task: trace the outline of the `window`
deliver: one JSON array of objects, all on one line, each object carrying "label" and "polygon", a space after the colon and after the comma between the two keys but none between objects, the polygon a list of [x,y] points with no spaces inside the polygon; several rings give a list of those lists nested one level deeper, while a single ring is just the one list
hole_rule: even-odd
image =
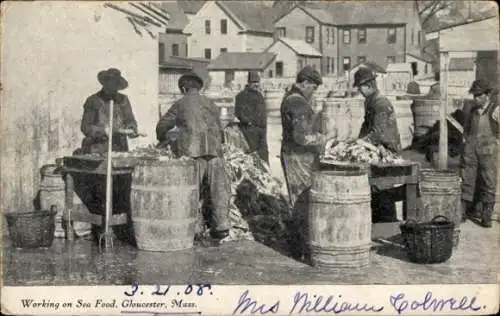
[{"label": "window", "polygon": [[224,53],[228,51],[227,48],[221,48],[220,51],[220,53]]},{"label": "window", "polygon": [[351,34],[350,29],[344,29],[343,32],[343,43],[346,44],[350,44],[351,40]]},{"label": "window", "polygon": [[286,28],[284,27],[278,27],[277,29],[277,33],[279,37],[286,37]]},{"label": "window", "polygon": [[303,69],[304,65],[302,64],[304,64],[302,59],[299,59],[298,62],[298,69],[299,67],[298,71],[301,71],[299,70]]},{"label": "window", "polygon": [[364,56],[358,56],[358,64],[363,63],[366,61],[366,57]]},{"label": "window", "polygon": [[428,64],[426,63],[424,67],[424,70],[425,74],[428,74]]},{"label": "window", "polygon": [[333,57],[331,57],[331,66],[330,64],[331,69],[331,73],[334,73],[335,71],[335,58]]},{"label": "window", "polygon": [[164,61],[165,51],[165,44],[163,43],[159,43],[159,63],[162,63]]},{"label": "window", "polygon": [[413,75],[414,76],[418,75],[418,63],[416,62],[411,62],[411,67]]},{"label": "window", "polygon": [[396,60],[395,56],[388,56],[387,59],[388,64],[393,63],[397,62],[396,61]]},{"label": "window", "polygon": [[351,58],[349,57],[344,57],[343,60],[343,70],[346,71],[350,70],[351,66]]},{"label": "window", "polygon": [[387,43],[396,43],[396,29],[394,28],[389,28],[387,31]]},{"label": "window", "polygon": [[418,36],[417,41],[419,42],[417,42],[420,47],[421,43],[421,31],[418,31]]},{"label": "window", "polygon": [[325,73],[328,73],[326,74],[330,73],[331,58],[330,57],[326,57],[326,68]]},{"label": "window", "polygon": [[225,19],[221,19],[220,22],[220,28],[221,34],[227,34],[227,20]]},{"label": "window", "polygon": [[314,27],[310,26],[307,26],[305,30],[306,31],[305,40],[308,43],[313,43],[314,41]]},{"label": "window", "polygon": [[268,72],[268,76],[269,78],[273,78],[273,70],[269,70]]},{"label": "window", "polygon": [[205,59],[211,59],[211,50],[212,49],[208,48],[204,50],[204,55]]},{"label": "window", "polygon": [[414,29],[412,29],[411,32],[411,44],[414,45]]},{"label": "window", "polygon": [[326,44],[329,44],[330,38],[330,28],[328,27],[326,27]]},{"label": "window", "polygon": [[276,62],[275,67],[276,67],[275,74],[276,72],[276,77],[283,77],[283,62]]},{"label": "window", "polygon": [[336,32],[335,28],[332,27],[330,32],[331,38],[331,44],[334,45],[335,43],[335,30]]},{"label": "window", "polygon": [[362,44],[365,43],[366,43],[366,29],[362,28],[363,29],[358,29],[358,43]]},{"label": "window", "polygon": [[235,77],[235,72],[232,70],[228,70],[226,71],[225,72],[225,78],[224,83],[225,87],[230,87],[232,82],[234,81]]},{"label": "window", "polygon": [[211,25],[210,20],[205,20],[205,33],[207,34],[211,34]]},{"label": "window", "polygon": [[186,42],[185,47],[185,55],[183,56],[187,56],[188,54],[188,45]]},{"label": "window", "polygon": [[172,44],[172,56],[179,56],[179,44]]}]

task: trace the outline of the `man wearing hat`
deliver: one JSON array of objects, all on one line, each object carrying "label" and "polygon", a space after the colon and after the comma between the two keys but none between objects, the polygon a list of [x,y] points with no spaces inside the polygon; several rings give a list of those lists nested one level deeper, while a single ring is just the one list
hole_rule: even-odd
[{"label": "man wearing hat", "polygon": [[[128,83],[126,79],[121,76],[121,72],[117,69],[111,67],[110,69],[99,72],[97,77],[102,86],[100,91],[88,97],[84,105],[84,111],[81,123],[81,130],[85,137],[82,143],[82,149],[84,153],[103,153],[107,152],[107,141],[109,134],[107,128],[109,120],[109,105],[110,99],[114,101],[113,125],[112,138],[113,151],[119,151],[124,152],[128,151],[128,142],[127,137],[137,137],[137,124],[131,106],[130,102],[127,96],[118,92],[128,87]],[[124,130],[131,130],[133,133],[125,134]]]},{"label": "man wearing hat", "polygon": [[161,145],[166,144],[170,141],[169,131],[177,126],[178,131],[178,142],[176,151],[179,156],[187,156],[196,159],[202,199],[206,202],[211,202],[211,211],[209,225],[211,229],[211,236],[216,239],[223,239],[229,235],[229,204],[231,195],[230,180],[225,170],[222,151],[223,135],[218,109],[212,100],[200,94],[200,90],[203,86],[203,80],[195,73],[191,72],[182,76],[177,83],[184,96],[173,104],[166,114],[159,121],[156,128],[157,138]]},{"label": "man wearing hat", "polygon": [[[381,145],[391,151],[396,153],[401,150],[400,138],[394,109],[390,101],[379,92],[376,83],[376,76],[371,69],[362,67],[354,75],[354,85],[365,98],[365,102],[364,107],[365,111],[364,120],[358,137],[376,145]],[[374,222],[383,221],[396,221],[396,211],[394,203],[385,192],[379,192],[376,187],[372,187],[372,208],[374,211],[373,218]]]},{"label": "man wearing hat", "polygon": [[[460,164],[461,168],[462,186],[463,218],[467,212],[474,218],[479,219],[482,226],[487,227],[491,227],[491,218],[494,208],[495,203],[497,168],[500,110],[498,106],[492,99],[492,89],[487,81],[480,79],[474,81],[469,91],[473,95],[475,105],[465,122],[464,131],[464,146]],[[471,207],[477,204],[479,212],[471,212]]]},{"label": "man wearing hat", "polygon": [[[82,142],[81,152],[86,153],[107,153],[108,137],[112,134],[112,151],[125,152],[129,150],[127,137],[137,138],[137,123],[127,95],[117,92],[128,88],[128,81],[122,77],[120,70],[113,68],[99,72],[97,78],[102,86],[101,90],[87,98],[84,105],[84,111],[81,123],[81,130],[85,137]],[[74,175],[75,191],[79,192],[83,201],[92,213],[102,213],[102,206],[105,201],[105,183],[101,178],[90,175]],[[113,213],[120,212],[126,212],[130,215],[129,202],[126,198],[130,196],[131,175],[126,175],[113,176]],[[131,222],[123,226],[114,226],[113,230],[119,239],[134,244],[134,240]],[[113,112],[113,131],[108,131],[109,117],[109,103],[112,99],[114,101]],[[92,225],[93,237],[97,242],[98,226]]]},{"label": "man wearing hat", "polygon": [[308,233],[308,218],[309,192],[313,170],[319,166],[319,156],[323,152],[327,137],[315,130],[314,115],[310,101],[313,94],[322,82],[320,74],[310,66],[306,66],[297,75],[296,82],[285,94],[281,106],[281,115],[283,131],[281,153],[281,161],[286,181],[290,201],[294,214],[297,236],[294,256],[299,259],[309,260],[309,251],[306,246]]},{"label": "man wearing hat", "polygon": [[260,77],[258,72],[252,71],[248,73],[248,83],[243,91],[237,94],[235,101],[235,115],[239,121],[239,126],[249,146],[249,152],[257,152],[264,161],[269,162],[268,155],[266,114],[266,107],[264,98],[260,90]]}]

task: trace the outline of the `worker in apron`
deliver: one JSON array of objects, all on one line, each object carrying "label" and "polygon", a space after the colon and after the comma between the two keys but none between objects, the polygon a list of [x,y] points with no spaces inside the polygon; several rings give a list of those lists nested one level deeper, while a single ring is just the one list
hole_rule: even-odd
[{"label": "worker in apron", "polygon": [[[88,97],[84,104],[84,111],[81,122],[81,130],[85,137],[82,142],[81,153],[86,154],[107,154],[108,138],[111,133],[112,139],[112,150],[116,152],[125,152],[129,151],[128,142],[128,137],[133,138],[137,137],[137,123],[128,98],[125,94],[117,92],[128,88],[128,82],[121,74],[120,70],[113,68],[99,72],[97,78],[102,87],[100,91]],[[118,239],[135,244],[130,215],[130,197],[131,175],[119,175],[113,177],[113,214],[122,213],[127,213],[129,220],[129,224],[121,226],[114,226],[113,229]],[[75,180],[75,191],[83,200],[90,212],[102,215],[104,211],[105,195],[106,190],[105,179],[94,175],[77,176]],[[108,131],[109,113],[109,101],[114,100],[113,119],[113,131]],[[101,229],[93,224],[92,231],[95,241]],[[122,132],[129,129],[129,133]]]},{"label": "worker in apron", "polygon": [[266,107],[264,97],[260,89],[260,77],[258,72],[252,71],[248,73],[248,83],[244,89],[235,96],[235,115],[239,121],[239,127],[245,138],[249,148],[247,153],[257,152],[260,158],[268,163],[269,163],[269,155],[267,141],[267,136]]},{"label": "worker in apron", "polygon": [[281,160],[289,195],[290,203],[293,209],[295,238],[292,242],[292,254],[296,259],[310,261],[310,253],[307,246],[309,230],[308,226],[309,194],[312,178],[312,172],[319,167],[319,156],[324,150],[328,138],[319,132],[314,123],[314,115],[311,103],[311,97],[322,82],[321,75],[310,66],[306,66],[297,75],[296,82],[285,94],[281,106],[281,115],[283,131],[282,137]]},{"label": "worker in apron", "polygon": [[[398,154],[401,150],[401,146],[400,137],[397,125],[395,111],[390,101],[378,91],[376,80],[376,76],[370,68],[361,67],[354,75],[354,84],[365,99],[364,107],[365,111],[364,120],[358,137],[375,145],[381,145],[393,152]],[[381,191],[376,187],[372,187],[372,199],[373,221],[378,222],[397,221],[395,205],[389,191]]]},{"label": "worker in apron", "polygon": [[[184,94],[182,98],[175,102],[168,111],[160,120],[156,127],[157,138],[161,146],[169,144],[176,143],[174,151],[178,156],[186,156],[195,159],[198,170],[200,189],[200,194],[206,208],[203,209],[210,214],[205,214],[210,228],[210,234],[213,239],[220,240],[226,238],[229,234],[229,206],[231,195],[230,179],[226,171],[223,156],[222,146],[223,140],[223,132],[218,110],[214,102],[199,93],[203,85],[203,81],[196,73],[190,72],[182,76],[178,82],[179,89]],[[169,133],[174,128],[178,128],[178,134]],[[171,134],[178,139],[173,143]]]},{"label": "worker in apron", "polygon": [[484,80],[480,79],[473,82],[469,92],[473,95],[474,99],[475,107],[471,110],[464,127],[464,137],[465,141],[461,158],[462,196],[463,209],[462,214],[465,219],[467,212],[471,218],[478,220],[483,227],[491,228],[491,217],[494,209],[496,189],[498,146],[499,132],[500,110],[497,104],[492,99],[492,89],[489,84]]}]

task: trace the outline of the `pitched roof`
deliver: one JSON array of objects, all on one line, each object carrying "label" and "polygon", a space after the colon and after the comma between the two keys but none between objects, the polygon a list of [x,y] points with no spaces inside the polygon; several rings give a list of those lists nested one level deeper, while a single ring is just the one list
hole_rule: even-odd
[{"label": "pitched roof", "polygon": [[287,38],[286,37],[282,37],[277,40],[282,42],[291,49],[299,55],[308,56],[320,57],[323,55],[313,47],[304,41],[300,40]]},{"label": "pitched roof", "polygon": [[408,16],[410,9],[413,5],[412,1],[384,1],[372,0],[370,1],[326,1],[306,2],[300,5],[309,13],[319,21],[323,23],[338,25],[382,24],[407,24]]},{"label": "pitched roof", "polygon": [[131,2],[117,3],[105,2],[104,7],[110,8],[120,12],[127,16],[127,17],[131,23],[136,23],[142,26],[153,25],[157,27],[163,27],[168,26],[170,18],[170,14],[165,10],[160,9],[150,4],[143,2]]},{"label": "pitched roof", "polygon": [[411,67],[409,63],[389,63],[387,67],[387,72],[409,72],[411,73],[412,71]]},{"label": "pitched roof", "polygon": [[385,68],[379,65],[374,62],[370,61],[364,61],[353,66],[352,69],[353,69],[359,66],[360,67],[365,67],[369,68],[375,72],[378,73],[386,73],[386,72]]},{"label": "pitched roof", "polygon": [[466,57],[464,58],[451,58],[450,61],[449,66],[449,70],[462,71],[473,70],[475,65],[475,61],[474,58]]},{"label": "pitched roof", "polygon": [[222,53],[206,67],[210,70],[262,70],[268,66],[275,58],[277,56],[273,53],[265,52],[225,52],[227,53]]},{"label": "pitched roof", "polygon": [[179,3],[183,1],[167,1],[156,4],[156,6],[160,8],[169,13],[170,19],[168,24],[167,29],[179,30],[183,30],[185,26],[190,22]]},{"label": "pitched roof", "polygon": [[274,33],[274,21],[276,17],[276,11],[259,1],[217,1],[217,3],[238,25],[246,30],[251,31]]},{"label": "pitched roof", "polygon": [[205,1],[201,0],[178,0],[180,1],[176,1],[181,8],[183,9],[184,13],[189,14],[195,14],[202,8],[205,3]]},{"label": "pitched roof", "polygon": [[412,49],[407,52],[407,55],[411,56],[422,61],[429,63],[431,63],[435,61],[435,57],[430,54],[425,52],[421,52],[420,50],[416,49]]}]

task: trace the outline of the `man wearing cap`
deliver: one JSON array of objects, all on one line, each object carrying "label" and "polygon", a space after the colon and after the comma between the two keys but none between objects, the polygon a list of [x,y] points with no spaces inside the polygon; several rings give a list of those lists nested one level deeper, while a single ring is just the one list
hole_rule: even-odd
[{"label": "man wearing cap", "polygon": [[[81,150],[84,154],[95,153],[103,154],[107,152],[109,134],[112,134],[112,151],[125,152],[129,150],[127,137],[133,138],[137,137],[137,123],[128,98],[125,94],[117,92],[128,88],[128,81],[122,77],[120,70],[113,68],[99,72],[97,78],[102,86],[101,90],[87,98],[84,104],[84,111],[81,123],[81,130],[85,137],[82,142]],[[75,190],[92,213],[103,213],[102,206],[105,202],[105,184],[102,178],[91,175],[74,175],[75,185]],[[130,219],[130,204],[128,200],[130,195],[131,175],[119,175],[113,177],[113,213],[126,212]],[[115,233],[119,239],[134,244],[131,221],[126,225],[112,227]],[[108,127],[109,121],[109,103],[113,99],[113,130],[109,131]],[[92,225],[92,232],[95,242],[100,229],[96,225]],[[132,132],[123,132],[128,129]]]},{"label": "man wearing cap", "polygon": [[[473,82],[469,92],[473,95],[474,99],[475,107],[471,110],[464,127],[464,138],[465,140],[460,164],[462,181],[462,195],[463,209],[462,214],[465,218],[465,213],[469,213],[471,217],[479,219],[482,226],[487,227],[491,227],[491,217],[494,209],[496,189],[497,164],[500,114],[500,110],[498,106],[492,99],[492,89],[487,81],[480,79]],[[473,203],[478,205],[479,212],[471,212],[471,208]]]},{"label": "man wearing cap", "polygon": [[[390,101],[379,92],[376,83],[376,76],[371,69],[364,67],[355,72],[354,79],[354,85],[365,98],[365,102],[364,107],[365,111],[364,120],[358,137],[376,145],[381,145],[393,152],[398,153],[401,149],[400,137],[397,125],[395,113],[394,109]],[[394,203],[390,199],[386,192],[379,192],[376,187],[372,187],[372,209],[374,210],[373,219],[374,222],[383,221],[396,221],[396,211]]]},{"label": "man wearing cap", "polygon": [[[178,144],[176,151],[179,156],[187,156],[196,160],[197,164],[201,193],[201,197],[206,203],[211,202],[212,207],[209,224],[211,236],[216,239],[223,239],[229,235],[229,206],[231,191],[229,178],[225,170],[222,151],[223,133],[218,110],[214,102],[199,93],[203,85],[203,80],[195,73],[191,72],[184,75],[178,81],[179,90],[185,95],[173,104],[166,114],[159,121],[156,128],[157,138],[161,145],[170,142],[169,131],[177,126],[178,131]],[[204,188],[206,183],[209,188]]]},{"label": "man wearing cap", "polygon": [[[109,133],[107,129],[109,118],[109,104],[110,100],[114,101],[112,141],[113,151],[119,151],[124,152],[128,151],[128,144],[127,137],[137,137],[137,123],[127,96],[118,92],[128,87],[128,83],[126,79],[121,76],[121,72],[117,69],[111,68],[98,73],[98,80],[102,85],[102,89],[98,92],[88,97],[84,105],[84,111],[81,123],[81,130],[85,137],[82,143],[82,149],[84,153],[105,153],[107,150],[107,141]],[[120,132],[126,130],[131,130],[133,133],[127,134]]]},{"label": "man wearing cap", "polygon": [[239,126],[249,146],[249,152],[257,152],[264,161],[269,162],[268,155],[266,114],[266,107],[264,98],[260,90],[260,77],[258,72],[252,71],[248,73],[248,84],[246,85],[244,90],[237,94],[235,98],[235,115],[239,121]]},{"label": "man wearing cap", "polygon": [[294,256],[301,259],[309,260],[309,252],[306,246],[308,233],[308,217],[309,195],[312,173],[319,165],[319,155],[323,152],[327,137],[315,130],[313,120],[314,114],[310,102],[312,96],[322,81],[320,74],[310,66],[306,66],[298,73],[295,84],[285,94],[281,106],[281,115],[283,131],[282,137],[281,160],[289,195],[290,202],[294,213],[297,235],[297,243]]}]

